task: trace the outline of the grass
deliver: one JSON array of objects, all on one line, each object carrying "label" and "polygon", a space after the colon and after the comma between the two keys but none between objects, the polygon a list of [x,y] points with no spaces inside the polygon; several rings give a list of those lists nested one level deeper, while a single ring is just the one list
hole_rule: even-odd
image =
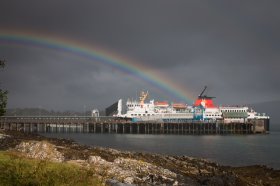
[{"label": "grass", "polygon": [[0,185],[15,185],[13,186],[22,185],[30,186],[41,185],[78,185],[102,185],[102,181],[95,176],[93,170],[88,169],[75,165],[64,163],[55,163],[47,161],[38,160],[30,159],[26,158],[12,152],[8,152],[0,151]]}]

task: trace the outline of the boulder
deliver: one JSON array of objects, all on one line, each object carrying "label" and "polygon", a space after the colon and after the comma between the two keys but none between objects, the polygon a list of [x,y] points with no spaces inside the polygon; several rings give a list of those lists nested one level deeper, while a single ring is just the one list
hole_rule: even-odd
[{"label": "boulder", "polygon": [[58,151],[54,145],[46,141],[29,141],[27,142],[22,142],[18,145],[15,148],[15,150],[23,153],[26,154],[27,157],[32,158],[43,160],[47,160],[55,162],[63,162],[64,160],[64,158],[63,154]]}]

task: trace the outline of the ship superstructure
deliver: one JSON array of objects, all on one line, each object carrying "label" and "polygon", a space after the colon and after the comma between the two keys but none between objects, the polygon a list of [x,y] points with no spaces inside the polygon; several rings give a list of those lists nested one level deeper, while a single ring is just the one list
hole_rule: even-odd
[{"label": "ship superstructure", "polygon": [[118,100],[118,112],[114,116],[122,118],[130,118],[133,122],[142,121],[167,122],[174,122],[179,123],[193,121],[220,121],[224,123],[243,123],[252,120],[269,120],[269,116],[255,112],[253,109],[246,106],[216,106],[213,101],[214,97],[210,97],[204,94],[207,88],[205,85],[205,87],[192,106],[184,103],[170,103],[166,101],[158,101],[150,100],[149,102],[145,102],[149,94],[148,92],[141,92],[138,100],[127,100],[126,105],[127,109],[126,113],[122,114],[122,100]]}]

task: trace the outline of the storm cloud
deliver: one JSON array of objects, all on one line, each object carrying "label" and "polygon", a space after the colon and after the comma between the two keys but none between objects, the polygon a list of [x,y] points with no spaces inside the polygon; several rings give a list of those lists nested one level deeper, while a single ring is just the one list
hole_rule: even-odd
[{"label": "storm cloud", "polygon": [[[198,95],[204,85],[210,86],[208,94],[217,97],[217,102],[221,104],[249,104],[276,100],[280,100],[279,72],[280,66],[280,22],[279,1],[196,1],[168,1],[164,0],[146,1],[75,1],[71,0],[49,1],[23,1],[3,0],[1,4],[0,29],[21,30],[30,30],[40,33],[46,33],[50,35],[61,36],[87,44],[100,47],[129,58],[147,67],[150,72],[159,72],[174,82],[185,86],[194,96]],[[9,107],[39,107],[58,110],[82,110],[84,106],[88,108],[98,107],[103,108],[120,98],[136,97],[136,92],[143,90],[150,90],[152,98],[172,100],[176,99],[157,90],[149,84],[111,67],[71,55],[48,50],[25,47],[8,46],[0,43],[0,55],[8,60],[7,68],[0,72],[1,86],[9,90]]]}]

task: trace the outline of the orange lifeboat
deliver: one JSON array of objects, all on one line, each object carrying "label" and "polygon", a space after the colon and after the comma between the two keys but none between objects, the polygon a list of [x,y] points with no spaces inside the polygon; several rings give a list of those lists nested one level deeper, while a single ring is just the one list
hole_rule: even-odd
[{"label": "orange lifeboat", "polygon": [[155,106],[160,107],[168,107],[169,105],[167,101],[156,101],[154,104]]},{"label": "orange lifeboat", "polygon": [[173,103],[172,106],[173,108],[178,109],[186,109],[187,107],[187,105],[183,103]]}]

